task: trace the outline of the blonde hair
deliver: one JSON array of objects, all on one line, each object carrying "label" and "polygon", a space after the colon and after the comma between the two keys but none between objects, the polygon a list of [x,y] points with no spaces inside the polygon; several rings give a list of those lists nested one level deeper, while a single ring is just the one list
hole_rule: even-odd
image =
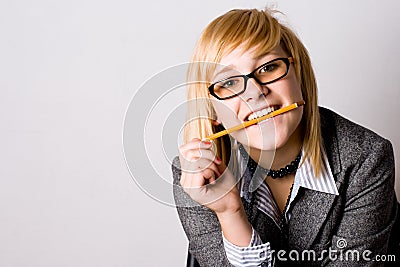
[{"label": "blonde hair", "polygon": [[[307,50],[293,31],[286,26],[278,22],[274,15],[277,11],[250,9],[235,9],[224,14],[212,21],[203,32],[195,47],[187,75],[188,85],[188,121],[184,129],[185,143],[194,138],[202,139],[215,132],[216,128],[212,123],[215,113],[212,106],[208,89],[209,83],[203,81],[210,81],[211,75],[215,69],[215,63],[220,62],[222,56],[232,51],[240,45],[245,49],[255,48],[256,56],[263,55],[280,45],[285,52],[294,59],[294,68],[297,79],[301,87],[303,98],[306,103],[304,107],[302,122],[304,131],[303,149],[304,153],[303,158],[310,157],[316,175],[320,175],[322,160],[322,140],[317,97],[317,87],[315,77]],[[229,140],[221,138],[216,141],[217,155],[227,163],[230,155]]]}]

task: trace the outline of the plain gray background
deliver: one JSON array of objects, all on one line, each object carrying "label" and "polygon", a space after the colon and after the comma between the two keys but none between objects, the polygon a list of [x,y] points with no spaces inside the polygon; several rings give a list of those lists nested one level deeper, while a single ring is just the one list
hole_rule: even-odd
[{"label": "plain gray background", "polygon": [[[213,18],[234,7],[248,7],[263,8],[267,1],[210,1],[121,1],[67,0],[55,1],[1,0],[0,5],[0,227],[0,266],[41,266],[184,266],[187,242],[174,209],[152,199],[141,191],[130,175],[124,161],[122,137],[125,112],[135,92],[151,76],[164,69],[187,61],[200,32]],[[400,2],[393,0],[340,0],[330,1],[300,0],[273,1],[277,8],[284,12],[287,20],[309,49],[317,75],[320,92],[320,103],[390,139],[395,149],[397,170],[399,170],[400,143],[398,102],[400,98],[399,80],[400,44],[399,16]]]}]

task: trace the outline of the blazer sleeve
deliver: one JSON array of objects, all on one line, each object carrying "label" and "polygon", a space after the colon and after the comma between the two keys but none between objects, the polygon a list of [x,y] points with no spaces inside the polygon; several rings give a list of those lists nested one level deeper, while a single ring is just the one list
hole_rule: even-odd
[{"label": "blazer sleeve", "polygon": [[232,266],[229,262],[225,253],[221,230],[219,222],[214,212],[207,208],[198,204],[189,197],[183,190],[179,183],[181,174],[179,159],[176,157],[173,162],[172,166],[173,180],[173,190],[175,202],[178,214],[184,230],[189,242],[189,251],[197,260],[201,266]]},{"label": "blazer sleeve", "polygon": [[[388,248],[388,243],[392,227],[396,218],[397,208],[397,203],[394,190],[394,181],[395,177],[393,148],[390,142],[382,138],[366,138],[362,146],[360,155],[355,164],[345,169],[345,175],[347,180],[344,180],[343,189],[339,194],[345,194],[342,196],[343,212],[337,228],[332,237],[331,250],[336,250],[337,259],[334,261],[327,255],[324,259],[324,266],[383,266],[385,262],[379,261],[381,255],[386,255]],[[358,250],[359,260],[355,260],[357,255]],[[351,157],[351,155],[343,156],[344,157]]]}]

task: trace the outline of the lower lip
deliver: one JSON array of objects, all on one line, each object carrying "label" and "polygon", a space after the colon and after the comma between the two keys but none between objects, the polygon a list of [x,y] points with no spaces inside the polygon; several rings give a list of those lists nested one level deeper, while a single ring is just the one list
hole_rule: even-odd
[{"label": "lower lip", "polygon": [[273,121],[275,117],[267,119],[266,119],[257,123],[259,125],[266,123],[269,121]]}]

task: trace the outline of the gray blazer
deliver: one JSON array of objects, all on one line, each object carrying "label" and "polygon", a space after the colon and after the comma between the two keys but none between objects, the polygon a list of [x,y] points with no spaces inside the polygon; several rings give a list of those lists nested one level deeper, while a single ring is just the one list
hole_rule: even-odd
[{"label": "gray blazer", "polygon": [[[286,240],[276,230],[272,231],[275,226],[271,219],[257,209],[252,203],[242,200],[249,220],[264,242],[271,242],[271,249],[283,248],[288,252],[293,249],[300,253],[305,250],[314,250],[317,256],[316,261],[304,262],[281,262],[275,257],[276,266],[296,265],[311,266],[382,266],[380,262],[372,261],[364,262],[362,255],[363,251],[370,250],[365,255],[369,258],[379,255],[387,254],[388,242],[393,224],[395,220],[397,209],[394,187],[394,161],[393,150],[390,142],[371,131],[350,121],[327,109],[320,108],[323,139],[329,162],[339,192],[338,196],[317,191],[301,188],[296,202],[291,212],[291,218],[288,225],[288,235]],[[179,186],[174,186],[174,195],[180,219],[189,241],[189,250],[199,262],[201,266],[231,266],[226,256],[222,240],[221,230],[217,217],[211,210],[203,206],[185,207],[181,206],[193,201]],[[340,239],[344,239],[347,243],[344,249],[360,251],[359,261],[353,261],[357,256],[345,255],[346,250],[342,251],[343,259],[349,261],[340,261],[340,254],[336,253],[338,259],[334,262],[328,254],[329,249],[340,251]],[[175,185],[179,185],[181,172],[179,168],[179,160],[175,158],[172,169]]]}]

